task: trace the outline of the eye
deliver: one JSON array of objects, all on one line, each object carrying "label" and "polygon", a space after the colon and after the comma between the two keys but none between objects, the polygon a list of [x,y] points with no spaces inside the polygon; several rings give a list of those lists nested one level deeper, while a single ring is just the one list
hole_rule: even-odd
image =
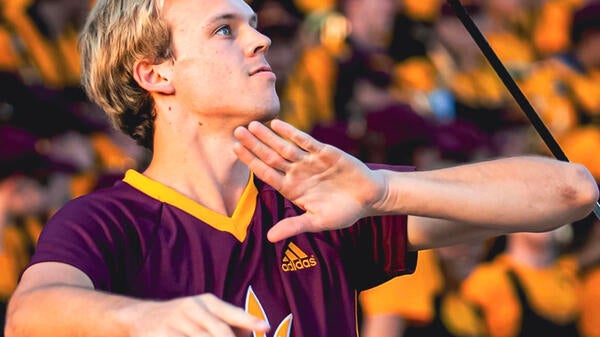
[{"label": "eye", "polygon": [[232,31],[230,26],[229,25],[225,25],[219,28],[215,31],[215,35],[230,36],[232,35]]}]

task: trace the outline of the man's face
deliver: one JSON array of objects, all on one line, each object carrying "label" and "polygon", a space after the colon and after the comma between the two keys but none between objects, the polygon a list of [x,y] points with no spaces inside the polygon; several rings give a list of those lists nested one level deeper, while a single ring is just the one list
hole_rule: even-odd
[{"label": "man's face", "polygon": [[173,83],[178,98],[187,110],[200,115],[207,123],[211,120],[239,125],[246,124],[252,120],[270,120],[279,112],[279,102],[275,89],[275,76],[264,57],[271,41],[256,30],[256,17],[251,8],[242,0],[172,0],[166,2],[163,14],[172,29],[175,59],[173,66]]}]

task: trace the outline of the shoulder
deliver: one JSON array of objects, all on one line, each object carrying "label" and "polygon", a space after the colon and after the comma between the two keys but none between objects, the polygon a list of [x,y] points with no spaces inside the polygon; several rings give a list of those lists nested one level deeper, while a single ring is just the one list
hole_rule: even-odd
[{"label": "shoulder", "polygon": [[88,211],[117,204],[124,202],[128,194],[128,185],[122,182],[118,182],[113,186],[97,190],[70,200],[64,204],[64,205],[56,214],[77,212],[79,210],[84,210]]},{"label": "shoulder", "polygon": [[48,225],[52,226],[55,223],[77,223],[80,227],[87,224],[108,223],[123,223],[126,218],[134,222],[135,217],[142,219],[148,216],[152,217],[160,211],[160,202],[149,197],[125,182],[119,181],[113,186],[101,189],[76,198],[69,201],[50,218]]}]

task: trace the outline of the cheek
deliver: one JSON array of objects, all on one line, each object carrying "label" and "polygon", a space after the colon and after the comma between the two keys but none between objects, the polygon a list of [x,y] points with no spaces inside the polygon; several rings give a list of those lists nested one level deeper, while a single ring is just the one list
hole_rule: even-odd
[{"label": "cheek", "polygon": [[201,80],[205,83],[207,83],[213,86],[222,88],[224,87],[235,88],[244,74],[240,70],[240,65],[242,61],[231,57],[231,55],[221,52],[216,52],[207,59],[202,64],[206,65],[200,69],[202,76]]},{"label": "cheek", "polygon": [[212,59],[196,58],[180,62],[178,66],[175,83],[177,93],[183,96],[194,96],[198,98],[212,95],[227,79],[231,77],[231,70],[216,62]]}]

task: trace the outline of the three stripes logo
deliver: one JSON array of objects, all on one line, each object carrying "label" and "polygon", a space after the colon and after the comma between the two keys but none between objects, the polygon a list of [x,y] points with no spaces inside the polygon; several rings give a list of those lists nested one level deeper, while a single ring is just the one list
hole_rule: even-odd
[{"label": "three stripes logo", "polygon": [[282,263],[281,267],[284,272],[289,272],[301,270],[311,268],[317,266],[317,260],[313,255],[309,256],[297,246],[293,243],[291,241],[285,251],[285,255],[282,260]]}]

